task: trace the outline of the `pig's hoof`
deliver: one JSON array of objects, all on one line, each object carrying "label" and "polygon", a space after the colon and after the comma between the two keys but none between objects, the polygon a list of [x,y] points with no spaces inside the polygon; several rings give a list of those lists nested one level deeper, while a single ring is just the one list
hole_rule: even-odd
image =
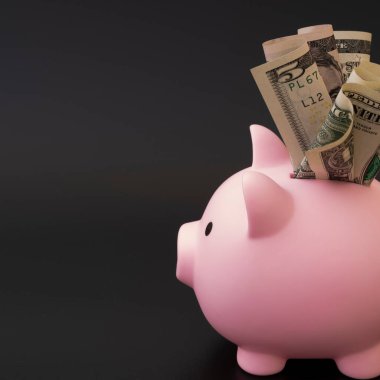
[{"label": "pig's hoof", "polygon": [[238,347],[237,356],[237,360],[240,367],[247,372],[251,374],[258,375],[270,375],[275,374],[279,372],[284,368],[286,363],[286,359],[279,357],[260,353],[251,351]]},{"label": "pig's hoof", "polygon": [[358,353],[357,353],[346,356],[335,360],[338,367],[341,372],[347,376],[354,378],[361,379],[369,379],[380,375],[380,344],[379,344],[369,349]]}]

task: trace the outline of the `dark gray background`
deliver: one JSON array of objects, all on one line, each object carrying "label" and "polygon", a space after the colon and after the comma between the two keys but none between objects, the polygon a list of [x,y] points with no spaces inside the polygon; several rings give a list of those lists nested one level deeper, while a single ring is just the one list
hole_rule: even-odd
[{"label": "dark gray background", "polygon": [[[254,379],[238,368],[235,359],[235,347],[216,334],[202,316],[192,290],[179,283],[175,278],[177,230],[182,223],[200,218],[209,198],[222,181],[251,163],[251,146],[248,125],[260,123],[274,130],[274,125],[248,69],[264,62],[261,44],[264,40],[294,33],[298,27],[332,22],[336,29],[368,30],[374,34],[372,59],[379,62],[380,35],[377,11],[365,1],[350,9],[347,1],[287,2],[270,0],[210,1],[14,1],[0,3],[0,116],[1,201],[0,310],[0,379],[234,379],[243,380]],[[332,361],[293,361],[274,379],[343,379]]]}]

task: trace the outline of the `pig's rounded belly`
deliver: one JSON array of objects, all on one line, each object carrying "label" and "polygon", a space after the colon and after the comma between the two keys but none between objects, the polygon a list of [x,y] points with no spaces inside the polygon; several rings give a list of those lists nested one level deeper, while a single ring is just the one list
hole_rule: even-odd
[{"label": "pig's rounded belly", "polygon": [[309,257],[288,263],[276,255],[277,264],[272,263],[273,271],[265,269],[272,266],[257,259],[257,265],[247,263],[243,266],[230,264],[222,276],[197,281],[195,288],[200,305],[206,317],[214,328],[227,338],[239,346],[248,347],[254,351],[280,354],[288,358],[333,358],[366,349],[380,342],[380,255],[360,252],[344,264],[337,264],[345,259],[337,257],[323,260],[313,260]]},{"label": "pig's rounded belly", "polygon": [[272,306],[267,304],[263,309],[258,302],[246,303],[246,307],[228,301],[222,306],[205,304],[200,300],[201,307],[210,324],[222,335],[239,346],[253,351],[274,354],[287,358],[337,358],[355,352],[359,352],[380,343],[380,307],[372,303],[354,308],[355,300],[349,306],[346,299],[343,303],[338,303],[330,308],[326,305],[297,304],[298,300],[295,296],[286,303],[281,302],[280,307]]}]

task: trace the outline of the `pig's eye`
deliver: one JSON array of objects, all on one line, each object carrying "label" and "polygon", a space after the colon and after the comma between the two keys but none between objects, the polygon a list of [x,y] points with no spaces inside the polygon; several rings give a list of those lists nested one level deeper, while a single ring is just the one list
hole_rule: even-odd
[{"label": "pig's eye", "polygon": [[205,232],[205,236],[207,236],[211,233],[213,225],[213,223],[211,222],[209,222],[206,227]]}]

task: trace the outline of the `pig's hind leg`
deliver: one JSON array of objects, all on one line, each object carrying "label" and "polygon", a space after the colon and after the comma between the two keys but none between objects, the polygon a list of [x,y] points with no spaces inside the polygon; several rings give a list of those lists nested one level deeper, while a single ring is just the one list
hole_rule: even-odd
[{"label": "pig's hind leg", "polygon": [[352,354],[336,359],[334,359],[340,371],[345,375],[353,378],[362,379],[367,379],[375,377],[380,375],[380,344],[378,344],[367,350]]},{"label": "pig's hind leg", "polygon": [[275,374],[281,371],[284,367],[286,363],[286,359],[276,356],[257,352],[244,348],[238,347],[237,356],[237,360],[240,367],[247,372],[251,374],[258,375],[270,375]]}]

